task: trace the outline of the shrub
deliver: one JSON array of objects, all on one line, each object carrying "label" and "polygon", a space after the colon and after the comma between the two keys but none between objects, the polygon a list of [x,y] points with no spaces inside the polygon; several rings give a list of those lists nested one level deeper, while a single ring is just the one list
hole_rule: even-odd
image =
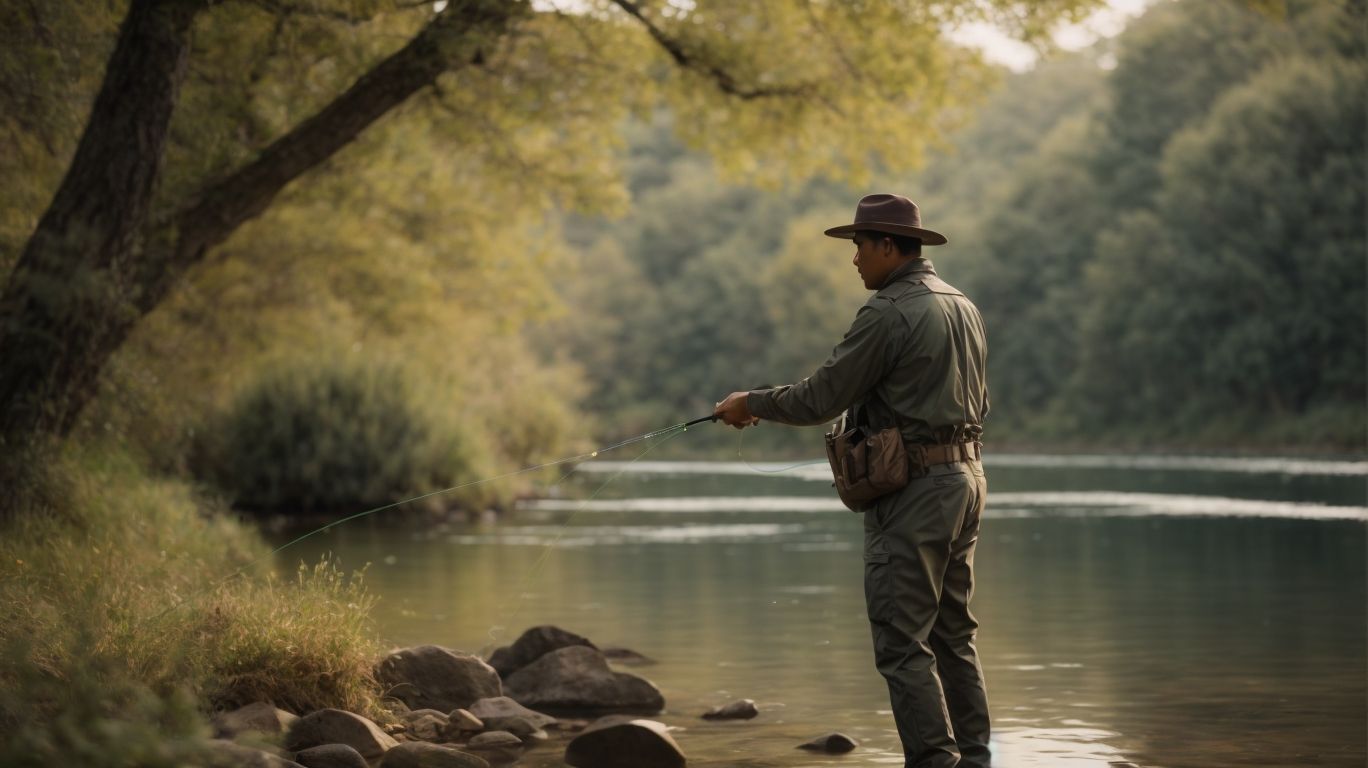
[{"label": "shrub", "polygon": [[280,513],[357,511],[474,480],[481,472],[474,446],[476,440],[432,409],[421,406],[399,367],[330,362],[326,364],[279,367],[264,374],[237,399],[209,433],[202,453],[204,473],[228,494],[235,506],[252,511]]}]

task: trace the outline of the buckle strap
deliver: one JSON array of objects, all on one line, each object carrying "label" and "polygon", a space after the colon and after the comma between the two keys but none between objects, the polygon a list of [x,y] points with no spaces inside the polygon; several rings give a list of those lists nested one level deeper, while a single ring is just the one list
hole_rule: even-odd
[{"label": "buckle strap", "polygon": [[915,444],[909,447],[909,457],[914,466],[924,468],[935,465],[957,463],[981,459],[982,449],[982,444],[977,441],[935,445]]}]

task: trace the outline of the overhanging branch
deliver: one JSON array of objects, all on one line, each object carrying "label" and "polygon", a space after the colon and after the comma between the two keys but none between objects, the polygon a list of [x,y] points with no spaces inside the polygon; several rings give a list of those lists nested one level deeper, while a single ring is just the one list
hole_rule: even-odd
[{"label": "overhanging branch", "polygon": [[205,250],[223,241],[242,224],[265,211],[278,193],[290,182],[328,159],[356,138],[364,130],[416,92],[434,82],[440,73],[464,66],[479,65],[485,58],[485,51],[504,36],[511,21],[526,12],[526,4],[504,0],[454,0],[401,49],[370,70],[336,99],[266,148],[254,161],[202,191],[194,200],[163,223],[174,228],[176,241],[156,290],[149,291],[142,302],[154,305],[175,276],[202,257]]},{"label": "overhanging branch", "polygon": [[751,100],[770,97],[810,96],[815,90],[811,83],[780,86],[747,86],[740,83],[731,73],[714,63],[706,61],[686,50],[679,41],[672,38],[645,16],[639,5],[631,0],[612,0],[614,4],[638,21],[647,31],[655,41],[681,68],[698,72],[708,76],[725,93],[743,100]]}]

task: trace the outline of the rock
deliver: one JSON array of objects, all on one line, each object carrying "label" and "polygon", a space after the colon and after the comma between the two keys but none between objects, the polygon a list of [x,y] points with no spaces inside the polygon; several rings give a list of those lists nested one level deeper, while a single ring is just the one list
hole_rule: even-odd
[{"label": "rock", "polygon": [[506,679],[515,672],[540,658],[547,653],[569,646],[585,646],[596,650],[593,643],[586,638],[551,625],[544,625],[527,629],[512,645],[496,649],[489,658],[490,665],[497,671],[501,678]]},{"label": "rock", "polygon": [[458,734],[470,732],[478,732],[484,730],[485,726],[482,720],[474,715],[468,709],[454,709],[448,715],[448,725],[445,733],[449,739]]},{"label": "rock", "polygon": [[570,714],[633,713],[653,714],[662,710],[665,703],[662,693],[649,681],[629,673],[612,671],[599,651],[583,646],[570,646],[547,654],[510,676],[506,682],[507,695],[524,706],[549,712]]},{"label": "rock", "polygon": [[335,709],[323,709],[311,713],[295,722],[286,736],[285,747],[296,752],[320,745],[341,743],[350,746],[369,761],[377,759],[399,743],[379,729],[372,721],[355,714]]},{"label": "rock", "polygon": [[747,699],[741,699],[719,707],[715,707],[703,714],[702,718],[711,720],[722,719],[752,719],[758,715],[758,710],[753,700]]},{"label": "rock", "polygon": [[408,734],[415,739],[429,741],[435,741],[444,738],[449,722],[449,716],[442,712],[431,709],[419,709],[411,712],[403,717]]},{"label": "rock", "polygon": [[299,764],[265,751],[237,744],[229,740],[216,739],[208,742],[208,754],[205,764],[214,768],[301,768]]},{"label": "rock", "polygon": [[522,740],[518,736],[506,731],[496,730],[479,734],[470,739],[466,746],[470,749],[476,750],[493,749],[517,749],[523,746]]},{"label": "rock", "polygon": [[465,708],[478,699],[502,695],[503,691],[498,673],[478,657],[453,651],[439,646],[425,645],[399,650],[389,655],[378,664],[376,671],[377,680],[388,689],[387,695],[403,702],[412,709],[430,708],[444,712],[459,708]]},{"label": "rock", "polygon": [[508,730],[503,726],[513,719],[521,719],[529,722],[537,728],[542,728],[555,723],[557,718],[528,708],[506,696],[501,696],[482,699],[473,703],[469,709],[469,713],[479,719],[483,724],[481,730]]},{"label": "rock", "polygon": [[683,768],[686,764],[686,758],[663,724],[658,722],[618,715],[600,718],[578,735],[568,744],[564,759],[566,763],[577,768]]},{"label": "rock", "polygon": [[546,741],[549,737],[547,732],[525,718],[515,717],[504,721],[498,730],[508,732],[516,736],[526,744]]},{"label": "rock", "polygon": [[453,748],[424,742],[407,742],[388,751],[380,762],[378,768],[489,768],[489,763],[482,758]]},{"label": "rock", "polygon": [[368,768],[367,762],[357,750],[345,744],[325,744],[298,752],[295,757],[295,761],[305,768]]},{"label": "rock", "polygon": [[630,649],[619,647],[605,647],[600,650],[608,660],[614,663],[630,666],[648,666],[658,663],[653,659]]},{"label": "rock", "polygon": [[831,733],[801,745],[797,748],[812,751],[830,754],[842,754],[854,750],[858,745],[857,741],[841,733]]},{"label": "rock", "polygon": [[257,732],[275,736],[285,733],[298,717],[291,713],[277,708],[267,702],[256,702],[232,711],[215,714],[211,721],[215,731],[215,738],[232,739],[243,733]]}]

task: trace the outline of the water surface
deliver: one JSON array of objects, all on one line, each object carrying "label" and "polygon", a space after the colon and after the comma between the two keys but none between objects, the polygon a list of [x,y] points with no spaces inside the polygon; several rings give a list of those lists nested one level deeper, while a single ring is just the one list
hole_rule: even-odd
[{"label": "water surface", "polygon": [[[993,716],[998,766],[1363,766],[1368,739],[1367,664],[1368,463],[1277,460],[1019,456],[989,460],[990,498],[977,560],[976,612]],[[547,500],[526,504],[504,521],[439,526],[419,531],[389,527],[383,518],[352,522],[286,551],[282,568],[332,550],[347,568],[372,563],[366,582],[381,599],[376,615],[385,638],[398,646],[431,642],[477,653],[510,642],[527,626],[552,622],[606,645],[627,646],[659,661],[633,671],[654,681],[667,696],[666,721],[695,766],[877,766],[903,763],[882,680],[874,670],[861,586],[860,520],[835,502],[822,465],[776,472],[782,465],[604,462],[584,466]],[[795,745],[831,730],[844,731],[863,745],[849,756],[823,757],[795,750]],[[762,715],[749,722],[705,723],[699,713],[737,698],[755,699]],[[523,766],[560,766],[560,748],[529,751]]]}]

